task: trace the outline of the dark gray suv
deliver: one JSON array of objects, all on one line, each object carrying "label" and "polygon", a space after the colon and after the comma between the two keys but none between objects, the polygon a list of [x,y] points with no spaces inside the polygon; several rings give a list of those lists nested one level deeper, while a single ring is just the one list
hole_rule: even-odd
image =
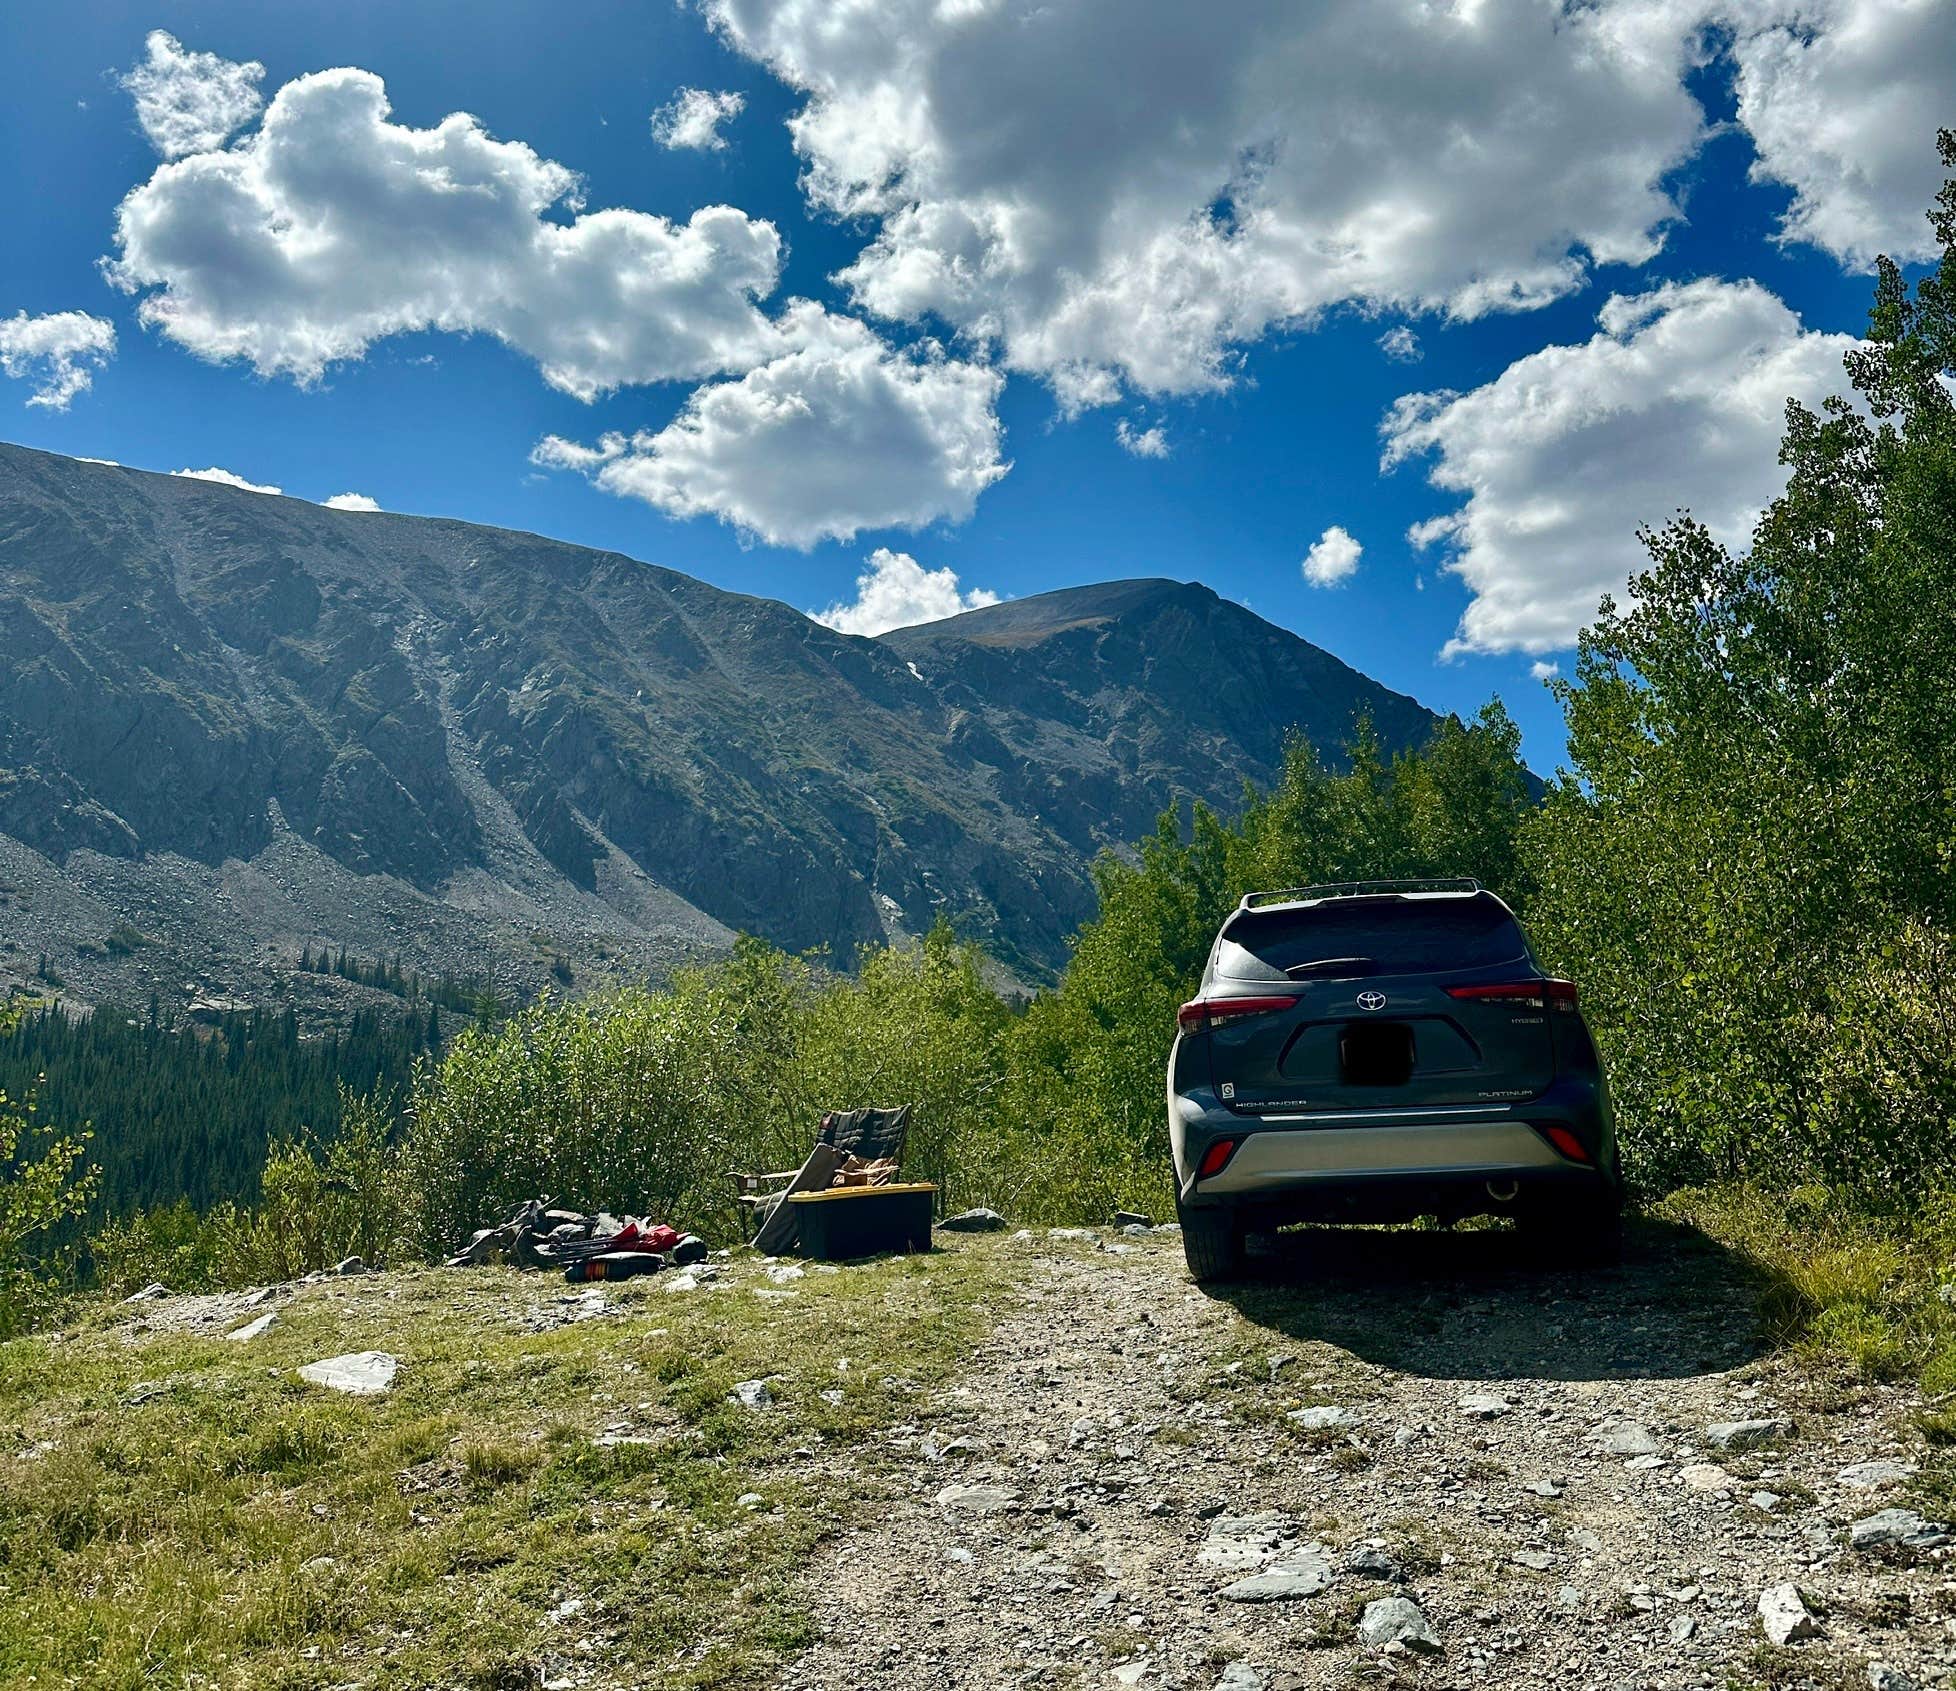
[{"label": "dark gray suv", "polygon": [[1187,1262],[1198,1281],[1226,1279],[1242,1267],[1245,1232],[1301,1221],[1391,1222],[1432,1215],[1447,1224],[1472,1214],[1506,1214],[1575,1257],[1608,1255],[1618,1238],[1621,1184],[1608,1088],[1573,985],[1540,970],[1508,905],[1470,879],[1308,887],[1247,895],[1216,936],[1196,998],[1182,1007],[1166,1080],[1169,1132]]}]

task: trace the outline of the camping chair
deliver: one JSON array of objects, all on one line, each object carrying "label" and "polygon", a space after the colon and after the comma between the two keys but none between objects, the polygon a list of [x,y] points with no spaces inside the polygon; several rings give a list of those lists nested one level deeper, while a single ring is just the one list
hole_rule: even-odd
[{"label": "camping chair", "polygon": [[794,1213],[785,1200],[791,1194],[828,1188],[850,1158],[868,1162],[887,1160],[900,1165],[912,1105],[890,1108],[869,1108],[824,1114],[812,1152],[799,1170],[759,1174],[732,1173],[745,1225],[751,1227],[752,1243],[765,1254],[779,1255],[795,1243]]}]

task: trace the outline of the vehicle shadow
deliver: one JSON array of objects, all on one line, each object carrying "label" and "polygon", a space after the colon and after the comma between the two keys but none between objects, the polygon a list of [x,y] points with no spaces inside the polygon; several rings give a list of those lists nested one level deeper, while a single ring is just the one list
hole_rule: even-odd
[{"label": "vehicle shadow", "polygon": [[1322,1341],[1403,1373],[1435,1379],[1592,1381],[1685,1378],[1733,1369],[1765,1352],[1757,1317],[1760,1282],[1743,1260],[1699,1231],[1670,1222],[1637,1218],[1628,1224],[1622,1262],[1604,1267],[1555,1264],[1507,1230],[1436,1231],[1306,1228],[1253,1240],[1250,1273],[1239,1283],[1206,1289],[1255,1325],[1297,1342]]}]

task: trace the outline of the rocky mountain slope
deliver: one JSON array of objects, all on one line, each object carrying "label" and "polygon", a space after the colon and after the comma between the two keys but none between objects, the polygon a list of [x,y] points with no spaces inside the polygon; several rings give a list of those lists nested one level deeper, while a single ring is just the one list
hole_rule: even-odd
[{"label": "rocky mountain slope", "polygon": [[427,972],[493,976],[510,989],[652,969],[725,946],[736,929],[848,959],[861,944],[924,928],[942,911],[1028,979],[1050,972],[1091,903],[1090,857],[1143,832],[1166,804],[1196,796],[1231,805],[1244,778],[1268,779],[1293,728],[1334,747],[1364,708],[1391,747],[1419,742],[1435,721],[1424,709],[1200,586],[1144,580],[1065,590],[872,640],[835,633],[784,604],[737,595],[624,556],[447,520],[357,513],[0,445],[0,988],[42,969],[82,996],[287,995],[299,948],[323,942]]}]

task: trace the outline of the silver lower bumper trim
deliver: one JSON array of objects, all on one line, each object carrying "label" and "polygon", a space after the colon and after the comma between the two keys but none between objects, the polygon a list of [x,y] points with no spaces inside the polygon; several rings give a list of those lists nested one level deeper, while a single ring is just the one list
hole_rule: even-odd
[{"label": "silver lower bumper trim", "polygon": [[1199,1194],[1276,1193],[1325,1181],[1373,1175],[1502,1176],[1549,1170],[1566,1170],[1570,1167],[1529,1125],[1515,1121],[1455,1120],[1448,1122],[1412,1122],[1356,1128],[1260,1130],[1251,1133],[1222,1173],[1196,1183]]}]

